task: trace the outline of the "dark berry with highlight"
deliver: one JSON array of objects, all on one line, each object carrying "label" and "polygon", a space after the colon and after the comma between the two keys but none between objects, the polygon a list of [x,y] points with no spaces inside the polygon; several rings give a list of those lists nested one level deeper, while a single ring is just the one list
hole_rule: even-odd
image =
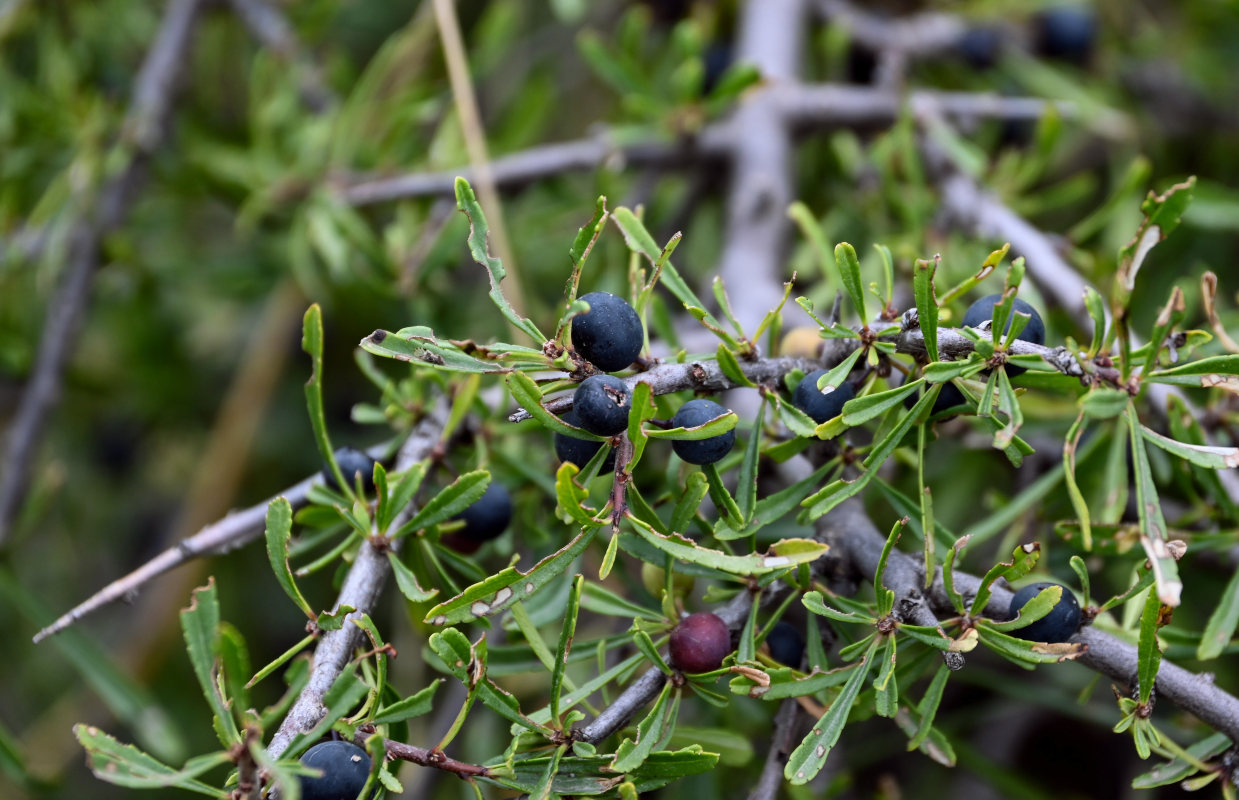
[{"label": "dark berry with highlight", "polygon": [[591,292],[579,298],[590,304],[590,311],[572,319],[571,338],[573,346],[579,354],[603,372],[612,372],[626,368],[639,356],[644,340],[644,332],[640,318],[633,307],[621,298],[606,292]]},{"label": "dark berry with highlight", "polygon": [[627,428],[629,412],[631,408],[631,392],[624,381],[611,375],[594,375],[585,379],[577,388],[573,397],[573,408],[581,427],[597,435],[610,436],[620,433]]},{"label": "dark berry with highlight", "polygon": [[[673,440],[673,449],[680,458],[686,462],[699,465],[715,463],[728,454],[735,444],[735,429],[701,440]],[[728,413],[728,409],[709,399],[700,398],[686,402],[671,419],[672,427],[688,428],[700,426],[713,419]]]},{"label": "dark berry with highlight", "polygon": [[1011,635],[1029,641],[1056,643],[1065,642],[1078,630],[1082,617],[1081,609],[1075,597],[1066,587],[1050,582],[1042,582],[1023,587],[1013,595],[1009,608],[1009,616],[1015,618],[1021,609],[1044,589],[1051,586],[1059,585],[1062,589],[1062,597],[1047,615],[1024,627],[1011,631]]},{"label": "dark berry with highlight", "polygon": [[719,668],[725,658],[732,650],[730,631],[722,619],[713,613],[701,612],[686,616],[672,632],[669,645],[672,665],[679,670],[690,673],[710,672]]}]

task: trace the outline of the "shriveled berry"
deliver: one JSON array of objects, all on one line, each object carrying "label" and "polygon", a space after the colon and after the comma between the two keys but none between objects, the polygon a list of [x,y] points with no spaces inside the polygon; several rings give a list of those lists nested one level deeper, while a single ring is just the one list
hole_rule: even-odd
[{"label": "shriveled berry", "polygon": [[[363,485],[369,492],[374,490],[373,469],[376,461],[363,451],[352,447],[341,447],[336,450],[333,455],[342,475],[349,486],[354,486],[356,473],[360,473]],[[338,491],[342,491],[329,465],[325,465],[322,474],[325,484]]]},{"label": "shriveled berry", "polygon": [[[581,468],[585,466],[604,443],[577,438],[556,432],[554,436],[554,445],[557,456],[561,462],[570,462]],[[606,445],[610,451],[600,469],[600,473],[605,473],[614,469],[615,459],[614,449]],[[564,422],[577,427],[582,427],[575,409],[562,414],[561,418]]]},{"label": "shriveled berry", "polygon": [[460,534],[467,538],[482,542],[488,541],[501,535],[509,525],[512,515],[512,500],[509,492],[504,486],[492,480],[481,497],[456,518],[464,521],[465,525]]},{"label": "shriveled berry", "polygon": [[[735,444],[735,429],[719,435],[699,440],[673,440],[673,449],[680,458],[686,462],[701,465],[715,463],[727,455]],[[690,428],[702,425],[711,420],[727,413],[728,409],[709,399],[701,398],[685,402],[671,420],[672,427]]]},{"label": "shriveled berry", "polygon": [[1009,616],[1015,618],[1022,608],[1045,588],[1058,585],[1062,588],[1062,597],[1047,615],[1024,627],[1011,631],[1011,635],[1029,641],[1056,643],[1067,641],[1078,629],[1081,623],[1082,613],[1077,600],[1067,588],[1051,582],[1041,582],[1020,588],[1012,598],[1009,608]]},{"label": "shriveled berry", "polygon": [[[1044,323],[1039,313],[1032,305],[1017,297],[1013,303],[1012,311],[1027,314],[1031,317],[1016,339],[1040,345],[1044,344],[1046,331]],[[994,294],[979,299],[970,306],[963,317],[962,324],[966,327],[975,327],[993,318],[993,307],[1002,301],[1002,294]],[[1004,335],[1010,330],[1012,320],[1008,319],[1007,324],[1003,331]]]},{"label": "shriveled berry", "polygon": [[805,647],[805,640],[803,635],[797,627],[785,620],[779,620],[767,636],[765,641],[769,649],[771,657],[778,662],[796,668],[800,666],[804,655]]},{"label": "shriveled berry", "polygon": [[854,397],[855,391],[852,384],[845,382],[839,386],[824,393],[817,388],[819,378],[827,374],[827,370],[817,370],[805,375],[793,394],[794,405],[819,424],[840,415],[844,404]]},{"label": "shriveled berry", "polygon": [[579,298],[590,304],[590,311],[572,319],[571,338],[574,350],[604,373],[623,369],[631,364],[639,355],[643,345],[644,333],[640,318],[634,309],[625,300],[607,292],[591,292]]},{"label": "shriveled berry", "polygon": [[710,672],[719,668],[727,655],[732,652],[731,634],[723,620],[713,613],[700,612],[686,616],[672,632],[669,645],[672,665],[679,670],[690,673]]},{"label": "shriveled berry", "polygon": [[611,436],[619,433],[627,428],[629,413],[631,406],[631,392],[623,380],[610,375],[594,375],[585,379],[577,388],[573,397],[573,408],[582,428],[598,435]]},{"label": "shriveled berry", "polygon": [[300,759],[301,764],[323,771],[322,777],[300,777],[301,800],[355,800],[365,785],[371,768],[371,758],[365,750],[350,742],[344,741],[327,741],[311,747]]}]

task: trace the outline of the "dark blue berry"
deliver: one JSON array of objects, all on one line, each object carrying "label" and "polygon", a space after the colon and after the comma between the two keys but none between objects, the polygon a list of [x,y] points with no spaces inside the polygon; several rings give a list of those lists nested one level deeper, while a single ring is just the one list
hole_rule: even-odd
[{"label": "dark blue berry", "polygon": [[623,380],[609,375],[594,375],[585,379],[576,389],[573,399],[573,408],[582,428],[598,435],[611,436],[626,430],[631,406],[631,392]]},{"label": "dark blue berry", "polygon": [[672,665],[679,670],[690,673],[703,673],[718,669],[727,655],[732,652],[730,630],[720,617],[712,613],[700,612],[685,617],[671,633],[669,647]]},{"label": "dark blue berry", "polygon": [[322,777],[300,777],[301,800],[355,800],[364,787],[370,771],[371,759],[367,752],[353,743],[345,741],[328,741],[313,746],[301,757],[300,762],[306,766],[322,770]]},{"label": "dark blue berry", "polygon": [[481,543],[498,537],[505,531],[511,520],[513,507],[510,494],[504,486],[492,480],[482,496],[456,518],[466,523],[459,533],[464,537]]},{"label": "dark blue berry", "polygon": [[987,69],[994,66],[997,62],[1002,49],[1003,43],[1002,35],[997,28],[989,26],[980,26],[967,29],[958,42],[958,52],[965,62],[976,69]]},{"label": "dark blue berry", "polygon": [[575,351],[603,372],[617,371],[629,366],[639,355],[643,344],[644,334],[640,318],[632,306],[617,296],[604,292],[591,292],[579,298],[590,304],[590,311],[572,319],[571,338]]},{"label": "dark blue berry", "polygon": [[[358,449],[350,447],[341,447],[334,452],[334,458],[345,480],[349,486],[355,485],[355,475],[360,472],[363,485],[368,491],[373,491],[374,487],[373,476],[373,469],[376,461],[364,452]],[[325,483],[330,487],[338,491],[342,491],[329,465],[325,465],[322,472]]]},{"label": "dark blue berry", "polygon": [[[1075,597],[1066,587],[1062,587],[1062,597],[1046,616],[1022,628],[1011,631],[1011,635],[1030,641],[1055,643],[1067,641],[1079,628],[1082,616],[1080,607]],[[1015,618],[1020,610],[1042,590],[1050,586],[1059,585],[1049,582],[1042,582],[1020,588],[1013,596],[1009,608],[1009,617]]]},{"label": "dark blue berry", "polygon": [[[1036,309],[1025,301],[1017,297],[1013,301],[1012,313],[1017,312],[1027,314],[1031,317],[1016,339],[1040,345],[1044,344],[1046,332],[1044,322]],[[976,327],[984,322],[992,319],[994,306],[1002,300],[1002,294],[994,294],[979,299],[970,306],[963,317],[962,325],[966,327]],[[1010,330],[1012,319],[1009,318],[1003,334]]]},{"label": "dark blue berry", "polygon": [[777,662],[796,668],[801,665],[805,649],[805,640],[800,630],[795,626],[785,620],[779,620],[765,639],[771,656]]},{"label": "dark blue berry", "polygon": [[[715,463],[727,455],[735,444],[735,429],[722,434],[699,440],[673,440],[673,449],[680,458],[686,462],[701,465]],[[687,428],[696,427],[727,413],[728,409],[709,399],[700,398],[686,402],[671,419],[672,427]]]},{"label": "dark blue berry", "polygon": [[[580,439],[557,432],[554,436],[554,446],[559,461],[572,463],[581,468],[585,466],[604,443],[600,442]],[[610,451],[600,469],[601,473],[609,472],[614,468],[615,458],[614,449],[608,446]],[[582,427],[575,409],[560,416],[565,423],[578,427]]]},{"label": "dark blue berry", "polygon": [[854,386],[846,382],[824,394],[817,387],[819,379],[826,374],[828,370],[817,370],[807,374],[798,385],[793,395],[793,404],[815,421],[820,424],[839,415],[844,404],[854,397]]},{"label": "dark blue berry", "polygon": [[1098,35],[1098,19],[1091,9],[1077,5],[1065,5],[1046,10],[1037,17],[1035,36],[1037,52],[1046,57],[1058,59],[1081,65],[1087,62],[1093,51]]}]

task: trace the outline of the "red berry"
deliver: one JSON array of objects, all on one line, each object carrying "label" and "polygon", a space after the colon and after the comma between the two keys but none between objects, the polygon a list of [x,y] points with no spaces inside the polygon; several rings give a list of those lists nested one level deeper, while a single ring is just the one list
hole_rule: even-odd
[{"label": "red berry", "polygon": [[673,631],[670,638],[670,650],[672,665],[678,669],[690,673],[703,673],[718,669],[727,655],[732,652],[730,628],[714,613],[702,612],[686,616]]}]

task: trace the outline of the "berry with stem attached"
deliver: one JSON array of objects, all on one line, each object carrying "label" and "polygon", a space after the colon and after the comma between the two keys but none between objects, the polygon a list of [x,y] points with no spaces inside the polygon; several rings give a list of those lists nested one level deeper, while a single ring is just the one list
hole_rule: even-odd
[{"label": "berry with stem attached", "polygon": [[1079,628],[1082,617],[1081,609],[1075,597],[1066,587],[1050,582],[1041,582],[1020,588],[1013,596],[1009,608],[1009,616],[1015,618],[1022,608],[1045,588],[1058,585],[1062,590],[1061,598],[1048,614],[1024,627],[1011,631],[1011,635],[1029,641],[1054,643],[1067,641]]},{"label": "berry with stem attached", "polygon": [[594,375],[585,379],[577,388],[573,397],[573,409],[582,428],[598,435],[611,436],[626,430],[631,407],[631,392],[623,380],[609,375]]},{"label": "berry with stem attached", "polygon": [[[717,462],[729,453],[735,442],[735,431],[733,429],[719,435],[697,440],[673,440],[673,449],[682,460],[692,464],[703,465]],[[671,427],[690,428],[700,426],[711,420],[728,413],[728,409],[709,399],[699,398],[685,403],[671,419]]]},{"label": "berry with stem attached", "polygon": [[591,292],[579,298],[590,304],[590,311],[572,319],[571,338],[573,346],[579,354],[603,372],[617,371],[629,366],[639,355],[643,345],[644,333],[641,321],[635,310],[625,300],[607,292]]},{"label": "berry with stem attached", "polygon": [[[1016,338],[1020,340],[1040,345],[1044,344],[1046,331],[1044,323],[1038,311],[1030,304],[1019,298],[1014,298],[1012,312],[1018,312],[1029,315],[1030,319]],[[970,306],[963,317],[962,325],[966,327],[976,327],[993,318],[993,307],[1002,301],[1002,294],[994,294],[979,299]],[[1004,336],[1010,329],[1012,320],[1010,317],[1003,332]]]},{"label": "berry with stem attached", "polygon": [[714,613],[700,612],[685,617],[671,633],[669,646],[672,665],[677,669],[690,673],[703,673],[718,669],[727,655],[732,652],[731,635],[726,623]]},{"label": "berry with stem attached", "polygon": [[351,742],[343,741],[327,741],[311,747],[300,759],[301,764],[323,771],[320,777],[300,777],[301,800],[355,800],[364,787],[370,772],[371,758],[365,750]]}]

